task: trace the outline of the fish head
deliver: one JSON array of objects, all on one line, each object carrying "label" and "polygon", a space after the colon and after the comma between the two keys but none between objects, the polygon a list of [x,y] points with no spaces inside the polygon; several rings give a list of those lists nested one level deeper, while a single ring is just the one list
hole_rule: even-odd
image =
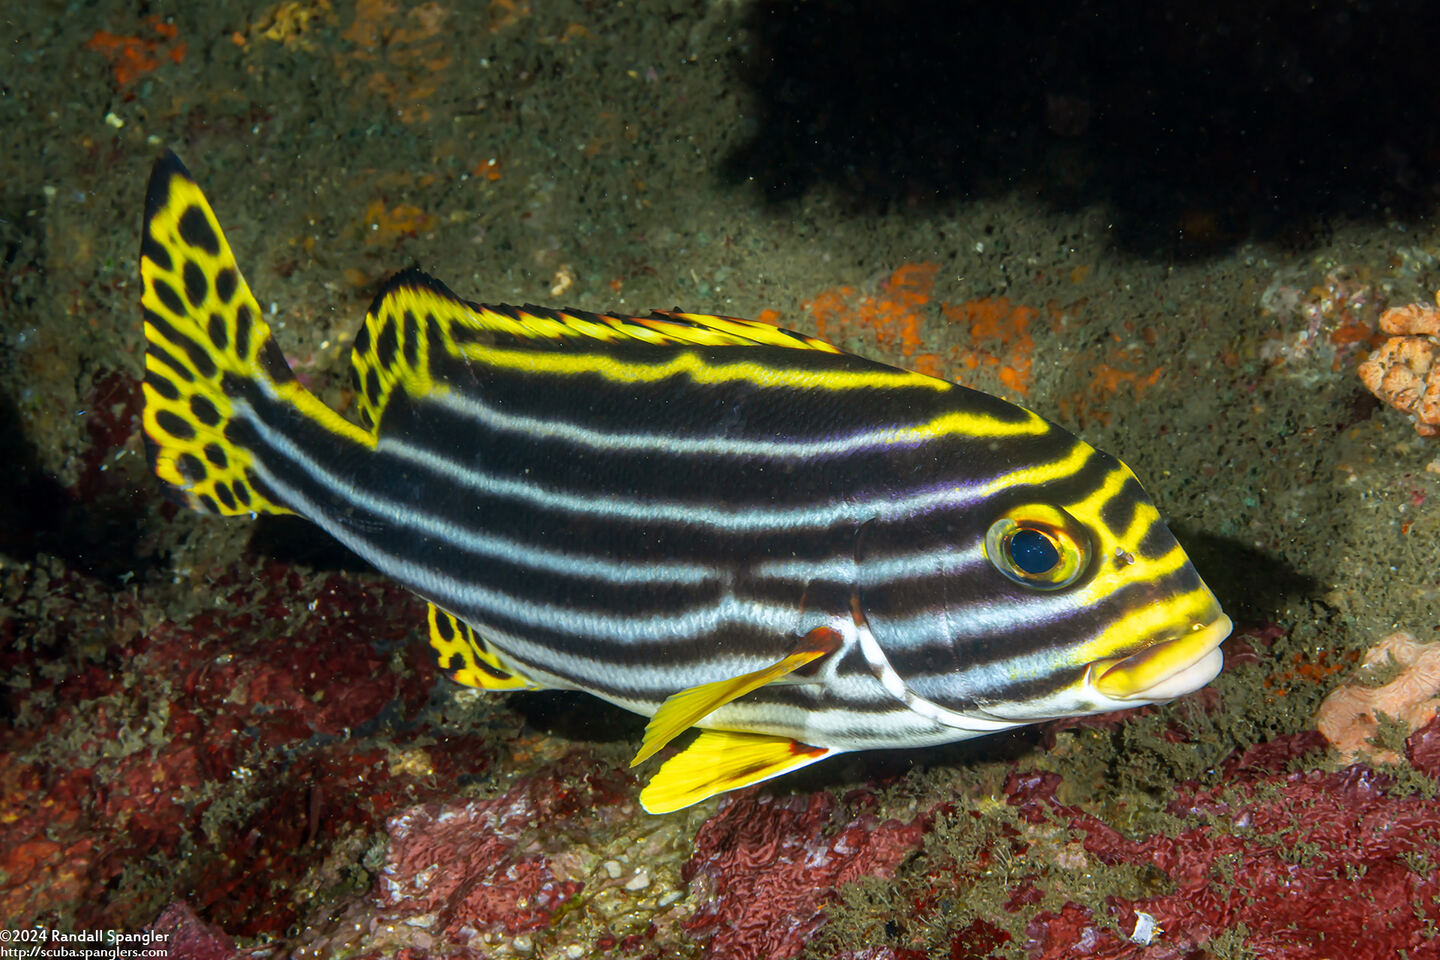
[{"label": "fish head", "polygon": [[[1172,699],[1203,687],[1219,673],[1224,659],[1219,647],[1233,625],[1126,465],[1077,441],[1086,452],[1083,483],[1072,474],[1038,483],[1008,485],[953,513],[936,518],[925,531],[875,531],[874,546],[857,550],[857,618],[863,621],[862,645],[875,675],[910,706],[967,736],[1043,720],[1104,712]],[[919,560],[906,578],[893,575],[906,552]]]}]

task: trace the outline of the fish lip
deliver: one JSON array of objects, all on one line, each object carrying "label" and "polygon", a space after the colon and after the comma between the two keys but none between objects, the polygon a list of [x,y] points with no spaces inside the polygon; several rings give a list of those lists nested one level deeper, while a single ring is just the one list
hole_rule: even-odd
[{"label": "fish lip", "polygon": [[1159,641],[1128,657],[1094,661],[1087,669],[1087,684],[1103,697],[1116,702],[1165,700],[1192,692],[1212,681],[1223,665],[1223,655],[1218,646],[1230,635],[1233,625],[1227,614],[1219,613],[1208,622],[1194,622],[1186,632]]}]

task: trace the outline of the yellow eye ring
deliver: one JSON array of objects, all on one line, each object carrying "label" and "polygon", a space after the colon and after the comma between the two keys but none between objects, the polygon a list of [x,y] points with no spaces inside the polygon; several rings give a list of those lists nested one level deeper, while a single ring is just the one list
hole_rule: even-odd
[{"label": "yellow eye ring", "polygon": [[1088,569],[1092,552],[1090,538],[1082,526],[1062,509],[1031,503],[1012,509],[991,525],[985,538],[985,552],[992,565],[1002,574],[1016,583],[1042,590],[1057,590],[1071,585]]}]

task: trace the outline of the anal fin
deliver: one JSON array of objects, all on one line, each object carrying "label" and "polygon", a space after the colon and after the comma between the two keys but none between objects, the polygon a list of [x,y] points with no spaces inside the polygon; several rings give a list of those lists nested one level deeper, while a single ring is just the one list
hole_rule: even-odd
[{"label": "anal fin", "polygon": [[811,764],[835,752],[831,748],[811,746],[781,736],[702,729],[696,740],[680,753],[664,763],[640,794],[641,804],[648,813],[657,814],[672,812],[694,804],[714,795],[765,781]]},{"label": "anal fin", "polygon": [[429,642],[436,652],[439,667],[459,684],[495,691],[531,690],[544,689],[541,685],[520,673],[511,665],[503,661],[494,649],[474,632],[470,626],[432,603],[428,605]]},{"label": "anal fin", "polygon": [[632,767],[644,762],[681,733],[720,707],[766,684],[779,679],[839,648],[842,639],[837,632],[827,627],[817,627],[806,635],[795,652],[774,664],[753,672],[688,688],[670,696],[661,706],[647,724],[641,746],[631,763]]}]

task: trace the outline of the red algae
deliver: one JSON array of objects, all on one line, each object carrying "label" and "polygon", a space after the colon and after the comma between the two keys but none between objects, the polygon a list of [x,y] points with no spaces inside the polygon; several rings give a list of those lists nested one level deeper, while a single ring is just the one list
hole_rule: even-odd
[{"label": "red algae", "polygon": [[887,877],[919,843],[925,826],[918,820],[907,823],[864,816],[840,823],[834,798],[825,793],[783,798],[753,794],[722,798],[720,810],[702,826],[695,840],[696,853],[683,870],[700,905],[684,929],[705,942],[704,956],[713,960],[747,960],[754,957],[781,960],[796,955],[823,922],[822,908],[842,885],[867,876]]},{"label": "red algae", "polygon": [[[582,881],[568,877],[543,854],[522,851],[520,842],[539,826],[554,830],[556,816],[563,817],[566,804],[555,802],[567,794],[555,776],[526,778],[502,796],[460,804],[433,804],[407,810],[388,821],[391,846],[379,882],[379,903],[388,916],[399,918],[435,913],[435,927],[449,942],[483,944],[486,934],[518,934],[548,926],[557,911],[586,886]],[[586,790],[587,800],[598,800],[603,791]]]},{"label": "red algae", "polygon": [[1440,779],[1440,717],[1437,717],[1407,738],[1406,746],[1408,760],[1416,769],[1430,777]]},{"label": "red algae", "polygon": [[[215,611],[142,628],[140,611],[123,594],[100,605],[94,581],[54,579],[45,584],[49,624],[65,624],[71,637],[93,634],[106,640],[103,663],[78,664],[67,675],[36,671],[33,683],[11,693],[10,711],[28,719],[8,730],[0,767],[0,912],[13,920],[134,929],[155,917],[163,888],[124,882],[128,872],[149,858],[170,859],[177,879],[173,892],[189,891],[191,909],[233,935],[278,934],[299,915],[288,893],[317,865],[316,843],[379,827],[398,807],[452,791],[459,778],[484,769],[491,753],[480,743],[462,751],[466,762],[392,763],[394,751],[425,752],[409,743],[423,730],[390,731],[382,744],[353,739],[358,729],[415,717],[428,698],[436,674],[421,645],[410,643],[423,619],[423,606],[393,585],[332,576],[311,580],[275,563],[212,574],[209,585],[224,601]],[[46,632],[6,648],[11,669],[21,669]]]},{"label": "red algae", "polygon": [[1006,297],[979,298],[954,305],[942,304],[942,312],[949,321],[965,326],[968,330],[971,346],[961,351],[959,359],[965,368],[973,370],[983,365],[998,367],[998,377],[1002,385],[1018,394],[1024,395],[1029,393],[1034,342],[1029,326],[1039,315],[1039,311],[1032,307],[1013,303]]},{"label": "red algae", "polygon": [[179,901],[171,903],[147,929],[152,932],[166,934],[165,948],[168,960],[228,960],[236,951],[233,939],[211,925],[204,923],[186,903]]},{"label": "red algae", "polygon": [[[1096,817],[1054,801],[1055,782],[1046,777],[1012,777],[1006,791],[1029,823],[1060,819],[1083,836],[1083,850],[1104,864],[1154,867],[1175,885],[1172,894],[1139,898],[1107,897],[1108,925],[1077,903],[1037,915],[1028,923],[1029,955],[1034,958],[1140,956],[1138,945],[1115,934],[1112,924],[1128,934],[1145,914],[1157,924],[1166,956],[1185,956],[1228,930],[1246,929],[1245,944],[1257,957],[1314,960],[1336,956],[1380,960],[1423,949],[1440,914],[1440,869],[1419,866],[1411,855],[1440,845],[1440,813],[1426,797],[1396,795],[1388,778],[1358,764],[1332,774],[1316,770],[1266,777],[1248,785],[1181,789],[1169,811],[1189,825],[1176,835],[1130,840]],[[1276,764],[1317,744],[1308,734],[1271,752],[1268,762]],[[1243,768],[1256,773],[1266,760],[1255,758]]]}]

